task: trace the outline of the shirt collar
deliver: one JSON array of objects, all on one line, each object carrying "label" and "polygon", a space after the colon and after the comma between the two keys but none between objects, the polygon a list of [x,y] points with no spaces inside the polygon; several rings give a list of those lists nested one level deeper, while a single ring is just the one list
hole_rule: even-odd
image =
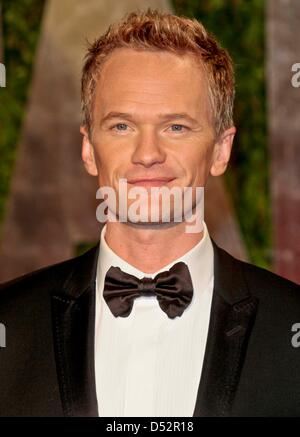
[{"label": "shirt collar", "polygon": [[[214,268],[214,253],[212,244],[205,221],[203,221],[203,227],[204,231],[202,239],[191,249],[182,256],[159,270],[151,274],[145,273],[130,264],[116,254],[108,245],[105,239],[106,225],[102,228],[100,239],[100,248],[97,269],[97,281],[99,285],[104,283],[104,280],[106,273],[111,266],[118,267],[123,271],[127,273],[135,276],[140,279],[144,277],[154,277],[160,272],[168,270],[176,263],[180,261],[185,263],[188,267],[191,275],[194,289],[200,291],[206,289],[213,276]],[[103,287],[101,285],[101,292]]]}]

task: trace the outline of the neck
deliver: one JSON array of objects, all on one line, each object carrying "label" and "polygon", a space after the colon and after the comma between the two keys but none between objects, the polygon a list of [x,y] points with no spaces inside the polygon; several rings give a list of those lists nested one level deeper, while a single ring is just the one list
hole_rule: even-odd
[{"label": "neck", "polygon": [[105,238],[107,244],[117,255],[136,268],[146,273],[153,273],[161,269],[175,260],[182,256],[196,245],[203,237],[203,232],[193,233],[187,233],[185,229],[186,223],[184,222],[171,224],[165,224],[152,226],[129,224],[131,223],[111,222],[107,222]]}]

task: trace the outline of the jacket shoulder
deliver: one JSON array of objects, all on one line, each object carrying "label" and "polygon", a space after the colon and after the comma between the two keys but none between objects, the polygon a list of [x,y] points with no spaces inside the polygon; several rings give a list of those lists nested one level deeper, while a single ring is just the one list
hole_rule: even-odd
[{"label": "jacket shoulder", "polygon": [[282,293],[280,292],[289,293],[297,293],[300,299],[300,285],[290,280],[279,275],[264,268],[242,261],[238,261],[241,265],[242,271],[246,281],[248,285],[252,290],[255,289],[257,294],[258,293],[269,290],[273,292]]},{"label": "jacket shoulder", "polygon": [[64,289],[65,285],[74,277],[76,271],[80,276],[80,272],[86,264],[90,265],[89,260],[95,258],[95,253],[97,250],[97,245],[84,254],[38,269],[0,284],[0,301],[4,300],[8,297],[16,296],[20,293],[23,295],[29,292],[31,293],[46,291],[47,295],[50,292]]},{"label": "jacket shoulder", "polygon": [[261,306],[265,308],[268,311],[275,311],[277,314],[281,312],[285,313],[296,314],[299,319],[300,313],[300,285],[292,281],[266,269],[244,261],[238,260],[232,256],[233,261],[239,269],[244,280],[244,283],[251,295],[259,300]]}]

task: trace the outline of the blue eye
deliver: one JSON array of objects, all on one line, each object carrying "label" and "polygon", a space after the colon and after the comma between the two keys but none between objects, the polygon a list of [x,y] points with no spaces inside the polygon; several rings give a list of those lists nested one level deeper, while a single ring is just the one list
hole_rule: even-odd
[{"label": "blue eye", "polygon": [[117,128],[117,130],[120,130],[123,131],[127,129],[125,128],[129,127],[124,123],[119,123],[115,125],[115,128]]},{"label": "blue eye", "polygon": [[182,129],[186,127],[180,124],[173,124],[171,127],[173,132],[181,132],[184,130]]}]

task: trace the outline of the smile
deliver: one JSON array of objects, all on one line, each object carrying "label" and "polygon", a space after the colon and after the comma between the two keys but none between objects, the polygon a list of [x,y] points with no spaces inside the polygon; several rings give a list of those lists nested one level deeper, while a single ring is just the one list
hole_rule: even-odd
[{"label": "smile", "polygon": [[128,183],[132,185],[138,186],[149,187],[158,187],[166,185],[170,182],[174,180],[176,178],[139,178],[141,179],[136,179],[128,180]]}]

